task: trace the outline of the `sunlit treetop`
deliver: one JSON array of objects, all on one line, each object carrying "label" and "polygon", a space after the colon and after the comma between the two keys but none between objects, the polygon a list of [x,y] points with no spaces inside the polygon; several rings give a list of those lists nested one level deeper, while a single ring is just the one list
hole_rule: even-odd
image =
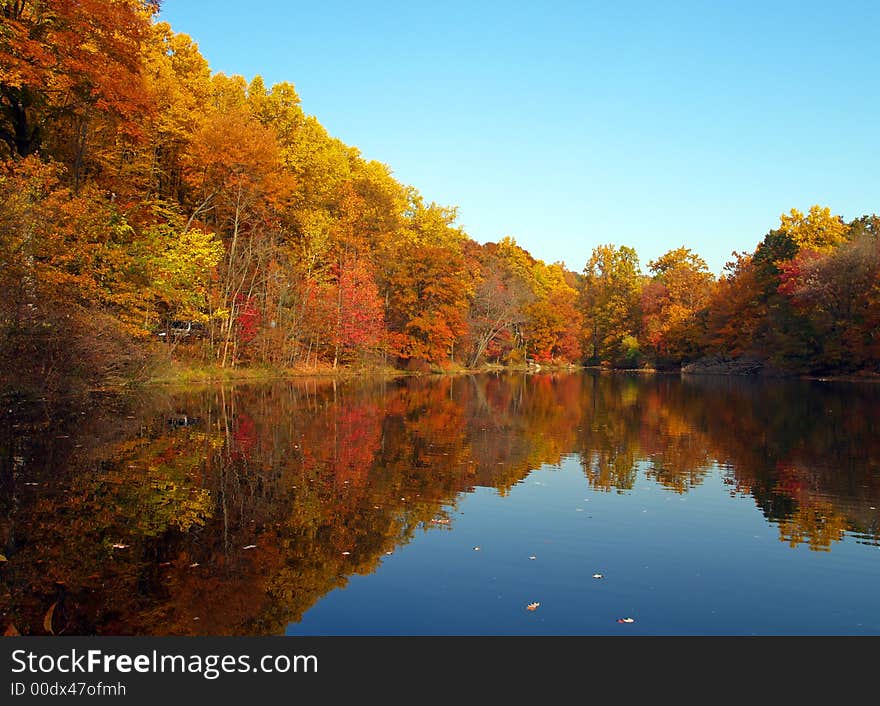
[{"label": "sunlit treetop", "polygon": [[819,251],[827,251],[845,241],[849,228],[841,216],[832,215],[830,208],[813,205],[806,215],[793,207],[787,215],[783,213],[780,217],[781,224],[779,230],[786,235],[800,248],[807,248]]}]

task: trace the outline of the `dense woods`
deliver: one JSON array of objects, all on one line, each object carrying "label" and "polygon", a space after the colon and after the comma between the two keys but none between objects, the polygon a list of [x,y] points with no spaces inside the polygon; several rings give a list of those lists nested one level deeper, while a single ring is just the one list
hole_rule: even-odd
[{"label": "dense woods", "polygon": [[673,368],[710,356],[753,360],[775,370],[808,373],[877,372],[880,359],[880,217],[866,216],[847,223],[824,207],[786,213],[751,253],[738,253],[717,280],[697,253],[680,246],[642,267],[633,248],[607,244],[593,248],[579,274],[535,258],[508,236],[495,243],[477,244],[456,223],[456,210],[426,201],[417,190],[395,180],[390,169],[329,135],[316,118],[304,113],[294,85],[213,73],[192,40],[157,19],[157,3],[144,0],[0,0],[0,311],[0,359],[4,388],[63,388],[75,380],[95,385],[147,378],[155,359],[171,356],[196,364],[304,369],[381,364],[424,370],[527,362]]}]

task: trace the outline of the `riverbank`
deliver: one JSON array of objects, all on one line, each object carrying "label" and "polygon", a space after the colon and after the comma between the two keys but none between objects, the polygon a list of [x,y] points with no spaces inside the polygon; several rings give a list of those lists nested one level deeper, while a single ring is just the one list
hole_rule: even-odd
[{"label": "riverbank", "polygon": [[815,375],[781,371],[761,372],[760,368],[754,367],[744,370],[742,366],[702,368],[698,370],[688,365],[679,370],[649,367],[635,368],[612,368],[603,366],[545,365],[537,366],[488,364],[475,368],[461,366],[433,367],[415,370],[400,369],[389,366],[340,366],[334,369],[331,365],[287,368],[260,366],[221,367],[217,365],[195,365],[174,361],[152,375],[144,384],[162,386],[249,382],[258,383],[297,378],[330,378],[341,381],[369,378],[382,379],[444,375],[469,375],[485,373],[516,373],[531,374],[587,371],[600,374],[677,375],[700,376],[747,377],[800,379],[824,382],[880,382],[880,373],[870,371],[836,375]]},{"label": "riverbank", "polygon": [[322,366],[293,367],[249,366],[223,367],[216,365],[198,365],[173,361],[157,371],[145,381],[145,385],[177,385],[242,382],[252,382],[256,383],[295,378],[329,378],[344,380],[362,377],[383,378],[389,379],[415,374],[408,371],[382,366],[359,367],[341,366],[334,368],[330,365]]},{"label": "riverbank", "polygon": [[197,364],[181,361],[169,361],[149,376],[142,384],[149,385],[177,385],[252,382],[257,383],[296,378],[330,378],[342,381],[363,378],[383,379],[443,375],[466,375],[486,373],[533,373],[572,372],[586,368],[573,364],[529,366],[525,365],[509,366],[489,363],[473,369],[456,364],[444,366],[425,366],[414,369],[406,369],[389,366],[337,366],[325,365],[297,367],[247,366],[224,367],[214,364]]},{"label": "riverbank", "polygon": [[772,365],[757,358],[746,356],[735,358],[723,356],[709,356],[681,367],[681,374],[698,376],[707,375],[717,375],[739,377],[781,378],[810,380],[826,382],[880,382],[880,373],[870,370],[866,370],[849,373],[819,375],[783,369]]}]

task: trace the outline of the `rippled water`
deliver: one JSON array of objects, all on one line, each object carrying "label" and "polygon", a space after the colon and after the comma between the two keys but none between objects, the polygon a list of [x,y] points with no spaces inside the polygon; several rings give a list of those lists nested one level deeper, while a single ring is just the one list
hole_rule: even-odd
[{"label": "rippled water", "polygon": [[576,373],[563,375],[486,375],[340,384],[316,381],[154,393],[4,410],[0,439],[0,629],[29,634],[688,634],[880,634],[880,385]]}]

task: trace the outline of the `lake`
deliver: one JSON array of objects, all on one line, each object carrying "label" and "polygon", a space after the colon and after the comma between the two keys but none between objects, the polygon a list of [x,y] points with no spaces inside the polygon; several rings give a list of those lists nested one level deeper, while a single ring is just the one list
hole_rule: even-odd
[{"label": "lake", "polygon": [[345,383],[305,379],[272,384],[161,390],[4,408],[0,429],[0,630],[36,635],[719,635],[880,635],[880,385],[743,378],[576,374],[445,376]]}]

